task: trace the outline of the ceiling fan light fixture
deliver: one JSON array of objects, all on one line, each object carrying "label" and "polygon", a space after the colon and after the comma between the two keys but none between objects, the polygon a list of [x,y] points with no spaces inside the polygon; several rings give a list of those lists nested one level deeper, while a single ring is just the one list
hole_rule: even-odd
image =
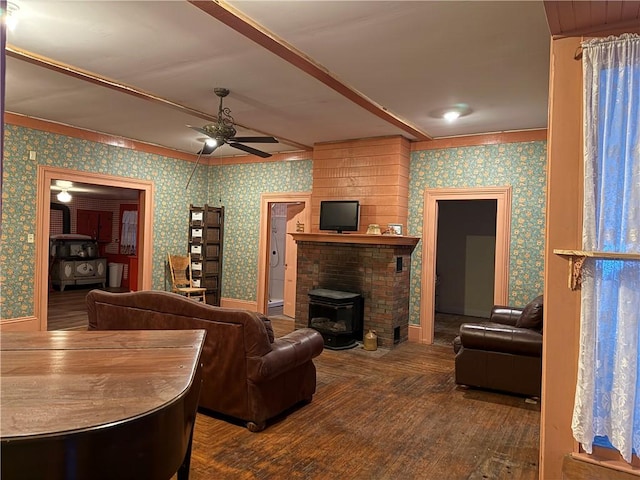
[{"label": "ceiling fan light fixture", "polygon": [[256,155],[262,158],[269,158],[271,154],[243,144],[244,143],[278,143],[277,139],[271,136],[242,136],[236,137],[237,131],[234,126],[234,121],[229,108],[223,106],[223,99],[229,94],[229,90],[225,88],[214,88],[214,92],[220,99],[218,113],[216,122],[199,127],[187,125],[187,127],[207,136],[209,140],[198,153],[198,155],[207,155],[225,144],[250,154]]},{"label": "ceiling fan light fixture", "polygon": [[66,203],[70,202],[72,198],[72,197],[68,192],[67,190],[63,190],[58,193],[56,198],[61,202]]},{"label": "ceiling fan light fixture", "polygon": [[19,21],[19,13],[20,9],[19,6],[12,2],[7,2],[6,6],[6,10],[4,13],[4,21],[7,28],[10,32],[14,31]]}]

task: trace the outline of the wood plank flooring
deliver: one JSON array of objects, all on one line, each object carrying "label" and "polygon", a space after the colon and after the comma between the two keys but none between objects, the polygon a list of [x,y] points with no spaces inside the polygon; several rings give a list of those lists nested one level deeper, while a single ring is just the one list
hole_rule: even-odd
[{"label": "wood plank flooring", "polygon": [[[56,330],[86,330],[88,327],[88,320],[86,304],[86,296],[95,286],[88,287],[84,286],[67,286],[65,291],[49,290],[47,325],[49,331]],[[102,289],[103,290],[114,292],[128,291],[128,289],[109,287]]]},{"label": "wood plank flooring", "polygon": [[[314,362],[317,369],[317,391],[311,403],[295,408],[271,422],[263,432],[251,433],[240,423],[202,413],[198,414],[194,435],[190,480],[292,479],[437,480],[538,479],[538,467],[540,405],[528,403],[520,397],[456,386],[454,382],[454,353],[446,337],[441,345],[423,345],[406,342],[390,350],[382,349],[372,352],[357,348],[339,351],[325,350]],[[86,328],[86,306],[83,321],[81,313],[87,291],[68,290],[57,298],[53,291],[49,308],[50,327]],[[276,335],[281,336],[293,330],[295,322],[287,317],[276,316],[272,320]],[[76,319],[66,322],[62,310]],[[449,326],[449,337],[456,332],[456,326]]]},{"label": "wood plank flooring", "polygon": [[[405,343],[393,349],[368,352],[361,348],[339,351],[325,350],[316,360],[318,387],[312,402],[289,412],[269,425],[262,433],[251,433],[242,426],[202,414],[197,415],[190,479],[422,479],[427,480],[538,479],[539,405],[527,403],[520,397],[457,387],[453,381],[453,352],[449,346],[433,346]],[[292,330],[294,321],[277,318],[272,321],[278,337]]]},{"label": "wood plank flooring", "polygon": [[434,343],[440,345],[451,346],[454,338],[459,334],[460,325],[464,323],[477,323],[490,321],[486,318],[484,318],[436,312],[434,318]]}]

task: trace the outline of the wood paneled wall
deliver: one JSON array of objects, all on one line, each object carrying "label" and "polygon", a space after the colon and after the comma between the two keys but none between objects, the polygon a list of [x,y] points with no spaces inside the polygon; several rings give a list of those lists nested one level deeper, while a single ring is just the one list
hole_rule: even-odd
[{"label": "wood paneled wall", "polygon": [[404,235],[410,234],[406,229],[408,213],[408,204],[410,145],[406,138],[395,136],[316,144],[313,153],[312,221],[311,232],[318,233],[319,226],[320,200],[341,200],[348,199],[359,200],[361,205],[359,233],[365,233],[369,224],[379,224],[383,231],[389,223],[401,223],[404,227]]},{"label": "wood paneled wall", "polygon": [[547,199],[544,298],[543,377],[541,417],[540,479],[563,478],[561,471],[564,456],[574,449],[571,424],[577,374],[577,362],[579,339],[579,322],[580,292],[570,290],[567,285],[568,260],[553,254],[553,249],[568,248],[577,248],[581,247],[582,209],[582,112],[581,63],[573,59],[580,42],[580,38],[565,38],[551,41],[549,132],[547,176]]}]

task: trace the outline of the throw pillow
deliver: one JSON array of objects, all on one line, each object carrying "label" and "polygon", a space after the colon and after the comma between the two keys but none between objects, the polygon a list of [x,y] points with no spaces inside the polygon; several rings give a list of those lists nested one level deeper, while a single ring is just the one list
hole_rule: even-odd
[{"label": "throw pillow", "polygon": [[516,322],[516,327],[532,329],[541,333],[543,329],[543,295],[537,297],[525,306],[521,315]]}]

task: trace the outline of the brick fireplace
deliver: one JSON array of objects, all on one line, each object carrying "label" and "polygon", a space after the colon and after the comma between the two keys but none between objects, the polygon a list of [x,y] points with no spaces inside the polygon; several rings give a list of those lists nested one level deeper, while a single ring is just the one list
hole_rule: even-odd
[{"label": "brick fireplace", "polygon": [[389,348],[408,339],[410,283],[410,256],[418,241],[418,237],[347,234],[297,233],[292,235],[297,243],[296,328],[307,327],[309,322],[309,304],[308,293],[315,289],[327,289],[358,293],[364,297],[364,333],[373,328],[377,333],[379,346]]}]

